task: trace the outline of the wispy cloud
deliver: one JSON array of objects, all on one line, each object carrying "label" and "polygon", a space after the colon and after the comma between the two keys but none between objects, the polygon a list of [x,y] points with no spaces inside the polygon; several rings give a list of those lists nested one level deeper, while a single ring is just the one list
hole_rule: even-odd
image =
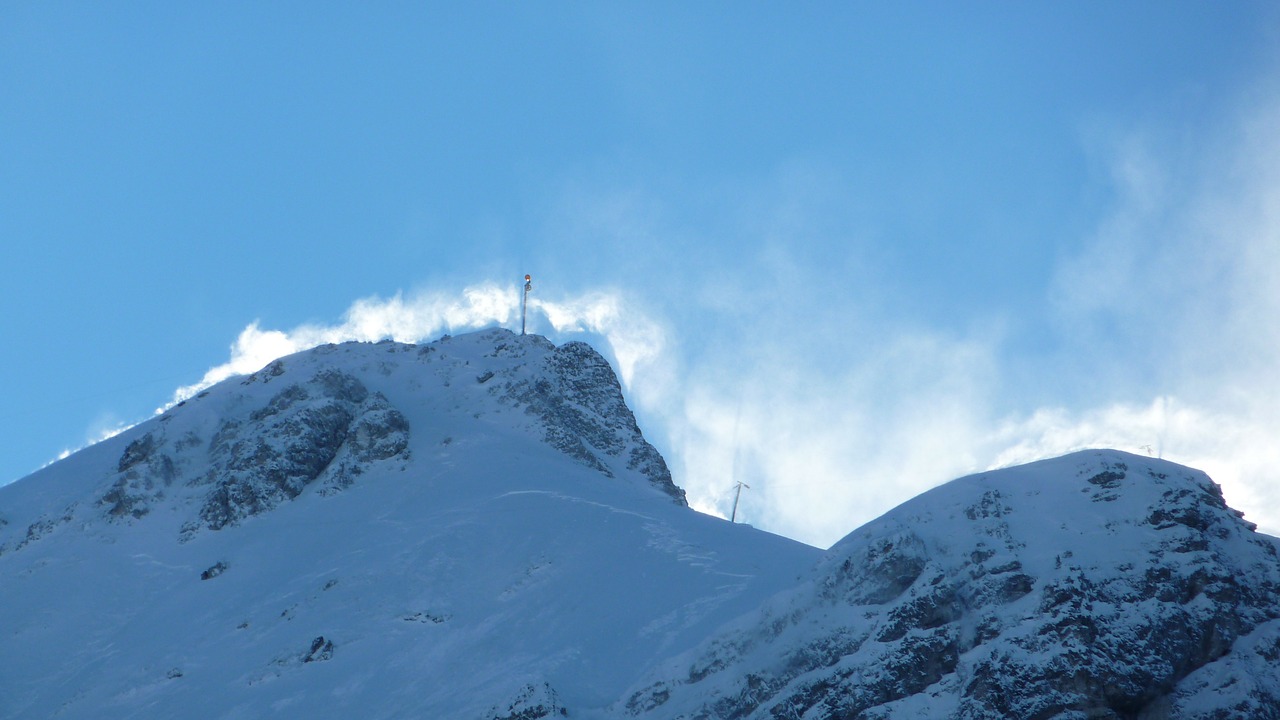
[{"label": "wispy cloud", "polygon": [[1280,326],[1273,319],[1280,316],[1280,153],[1280,90],[1271,89],[1251,95],[1217,134],[1191,142],[1134,132],[1111,145],[1118,186],[1116,207],[1080,251],[1060,265],[1054,295],[1073,347],[1093,349],[1088,367],[1104,382],[1119,381],[1145,386],[1155,397],[1149,402],[1043,410],[999,434],[1014,443],[1000,457],[1001,462],[1081,444],[1152,445],[1167,458],[1204,468],[1224,486],[1228,500],[1270,532],[1280,535],[1280,459],[1280,372]]},{"label": "wispy cloud", "polygon": [[[179,402],[224,379],[254,372],[277,358],[328,343],[390,339],[402,342],[422,342],[446,333],[495,326],[517,326],[520,286],[490,282],[467,287],[457,292],[436,291],[382,298],[372,297],[358,300],[347,310],[341,322],[333,325],[305,325],[289,330],[263,329],[256,321],[245,328],[232,345],[229,360],[207,371],[199,382],[176,389],[172,402]],[[591,334],[604,341],[604,349],[617,363],[623,383],[631,386],[639,372],[644,372],[647,383],[652,384],[667,350],[664,327],[631,306],[627,298],[619,291],[599,290],[576,296],[547,299],[532,296],[529,303],[530,330],[560,336]]]},{"label": "wispy cloud", "polygon": [[1232,408],[1185,404],[1172,397],[1158,397],[1146,406],[1124,404],[1073,411],[1062,408],[1042,408],[1029,417],[1002,425],[991,437],[989,446],[997,451],[990,466],[1003,467],[1090,447],[1110,447],[1164,458],[1204,470],[1224,487],[1229,504],[1243,511],[1266,532],[1280,536],[1280,517],[1275,510],[1280,504],[1280,449],[1273,440],[1280,427],[1276,414],[1260,414],[1248,408]]},{"label": "wispy cloud", "polygon": [[[1160,137],[1131,133],[1100,147],[1114,174],[1115,202],[1088,238],[1064,253],[1042,302],[1053,347],[1025,356],[997,318],[963,318],[941,327],[902,315],[892,287],[877,281],[874,244],[843,207],[852,190],[825,173],[789,167],[776,188],[753,188],[743,216],[706,198],[713,221],[677,217],[633,187],[618,198],[575,195],[551,234],[569,239],[576,257],[556,265],[558,273],[593,277],[595,288],[574,294],[536,290],[531,307],[531,330],[559,339],[588,338],[615,361],[630,401],[696,507],[727,516],[735,481],[748,483],[738,518],[822,546],[927,488],[963,474],[1102,445],[1162,457],[1206,469],[1225,487],[1227,499],[1270,533],[1280,532],[1280,356],[1280,203],[1280,102],[1245,107],[1226,136],[1186,149]],[[231,375],[253,372],[276,357],[323,343],[390,338],[411,343],[470,328],[518,324],[519,285],[490,282],[461,289],[359,300],[336,325],[277,330],[249,325],[233,345],[230,359],[175,395],[177,401]],[[721,249],[707,256],[681,251],[713,234],[735,233],[737,255]],[[1021,396],[1028,383],[1055,388],[1039,408]],[[623,286],[622,279],[644,273],[645,282]],[[593,249],[607,270],[590,265]]]},{"label": "wispy cloud", "polygon": [[184,400],[212,385],[233,376],[252,373],[277,358],[327,343],[389,339],[404,342],[415,342],[434,337],[444,332],[478,328],[494,324],[509,325],[518,311],[516,286],[487,283],[469,287],[456,294],[442,291],[421,293],[406,299],[401,293],[386,299],[373,297],[358,300],[347,310],[342,321],[335,325],[304,325],[288,331],[261,328],[257,322],[246,327],[232,344],[230,360],[209,370],[199,382],[179,388],[174,395],[173,402]]},{"label": "wispy cloud", "polygon": [[[735,481],[751,484],[738,516],[777,532],[822,545],[934,484],[958,475],[1093,447],[1112,447],[1160,456],[1206,470],[1224,486],[1228,501],[1271,534],[1280,534],[1280,412],[1280,303],[1280,138],[1280,92],[1260,95],[1209,134],[1123,132],[1098,148],[1113,171],[1114,202],[1091,236],[1063,255],[1044,300],[1053,349],[1027,356],[995,326],[925,327],[893,311],[892,289],[877,284],[856,257],[842,262],[848,272],[832,275],[829,266],[796,261],[812,210],[785,201],[760,237],[743,237],[744,257],[703,291],[680,296],[703,315],[701,324],[672,331],[681,353],[681,400],[661,417],[671,460],[695,505],[728,515]],[[1039,409],[1018,395],[1029,383],[1047,388],[1048,402]],[[713,317],[712,342],[689,333],[706,330]]]},{"label": "wispy cloud", "polygon": [[125,422],[112,413],[107,412],[100,415],[89,427],[86,432],[83,445],[74,448],[66,447],[53,459],[45,463],[42,467],[45,467],[70,456],[80,450],[111,438],[133,427],[136,423]]},{"label": "wispy cloud", "polygon": [[[626,386],[634,386],[639,372],[643,373],[646,383],[653,385],[669,368],[668,334],[664,326],[636,306],[623,292],[616,290],[599,290],[560,300],[533,299],[530,304],[533,311],[544,316],[556,334],[590,333],[601,336],[607,341],[607,350],[615,357],[622,383]],[[659,388],[651,387],[646,390],[647,395],[656,392]]]},{"label": "wispy cloud", "polygon": [[688,381],[682,403],[666,422],[672,437],[673,464],[695,507],[714,509],[727,516],[733,498],[728,492],[739,480],[750,486],[739,509],[740,519],[813,544],[828,545],[855,527],[933,485],[970,469],[976,462],[973,451],[987,423],[984,400],[991,361],[983,347],[944,337],[905,334],[855,348],[840,342],[831,349],[844,357],[835,362],[803,345],[778,345],[773,353],[738,367],[727,361],[721,373],[704,357]]},{"label": "wispy cloud", "polygon": [[[1106,446],[1160,455],[1206,469],[1228,487],[1229,500],[1269,528],[1265,508],[1278,506],[1268,476],[1280,461],[1267,433],[1280,426],[1278,419],[1203,407],[1162,395],[1143,406],[1118,404],[1100,408],[1045,407],[1024,417],[1001,417],[997,412],[1001,363],[998,342],[988,337],[965,338],[901,329],[864,344],[856,339],[827,341],[830,354],[816,353],[812,343],[771,342],[748,351],[736,345],[712,345],[689,357],[670,323],[646,312],[619,290],[596,290],[576,296],[531,303],[532,329],[561,340],[584,336],[613,358],[631,402],[646,416],[645,432],[656,437],[695,508],[727,517],[735,481],[749,484],[738,516],[763,528],[825,547],[866,521],[938,483],[966,473],[1034,460],[1086,447]],[[442,333],[516,322],[518,285],[483,284],[455,294],[437,293],[358,300],[338,324],[281,331],[250,325],[236,338],[229,361],[210,370],[201,382],[178,390],[175,401],[229,376],[254,372],[275,358],[323,343],[390,338],[407,342],[430,340]]]}]

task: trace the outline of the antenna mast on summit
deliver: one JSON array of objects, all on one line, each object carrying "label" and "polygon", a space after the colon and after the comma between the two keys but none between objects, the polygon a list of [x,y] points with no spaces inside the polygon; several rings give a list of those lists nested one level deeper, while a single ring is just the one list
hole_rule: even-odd
[{"label": "antenna mast on summit", "polygon": [[522,314],[521,336],[526,334],[527,300],[532,289],[531,276],[527,273],[524,278],[525,282],[523,291],[521,308]]},{"label": "antenna mast on summit", "polygon": [[740,481],[736,481],[736,489],[735,498],[731,513],[731,523],[735,521],[736,517],[736,508],[737,508],[741,492],[744,487],[749,489],[750,486]]}]

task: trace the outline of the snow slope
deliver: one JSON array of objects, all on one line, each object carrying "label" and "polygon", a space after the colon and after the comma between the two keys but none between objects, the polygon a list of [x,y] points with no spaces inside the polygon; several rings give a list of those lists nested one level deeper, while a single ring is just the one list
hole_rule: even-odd
[{"label": "snow slope", "polygon": [[229,380],[152,420],[0,490],[0,718],[255,718],[273,715],[325,718],[482,718],[590,714],[610,704],[649,664],[687,649],[726,619],[747,612],[794,581],[821,556],[816,548],[690,511],[657,452],[643,440],[607,362],[581,342],[555,347],[542,338],[494,330],[413,346],[390,343],[326,346],[277,361],[253,376]]},{"label": "snow slope", "polygon": [[1113,451],[1091,451],[959,479],[922,495],[852,533],[832,548],[806,580],[648,675],[613,709],[616,715],[662,718],[1280,718],[1280,564],[1277,539],[1258,534],[1223,502],[1219,488],[1202,473],[1170,463]]},{"label": "snow slope", "polygon": [[0,718],[439,718],[521,720],[544,718],[952,718],[1280,720],[1280,541],[1253,531],[1202,472],[1115,451],[1093,451],[953,480],[857,530],[826,552],[689,510],[660,455],[644,440],[607,362],[587,346],[492,330],[415,346],[390,343],[326,346],[276,361],[252,376],[227,381],[150,421],[0,490]]}]

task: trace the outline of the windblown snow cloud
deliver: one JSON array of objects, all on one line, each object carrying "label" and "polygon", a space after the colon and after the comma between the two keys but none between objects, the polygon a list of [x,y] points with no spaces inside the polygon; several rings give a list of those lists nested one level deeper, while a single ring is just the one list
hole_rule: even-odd
[{"label": "windblown snow cloud", "polygon": [[[1204,469],[1223,485],[1228,501],[1268,533],[1280,535],[1280,399],[1280,286],[1280,135],[1280,91],[1239,110],[1215,135],[1187,142],[1183,132],[1121,132],[1097,148],[1114,172],[1114,203],[1090,235],[1060,260],[1043,301],[1055,350],[1030,357],[1000,329],[924,327],[894,312],[892,297],[865,275],[847,284],[860,290],[830,288],[823,271],[794,261],[786,250],[757,239],[757,256],[768,256],[773,274],[744,262],[733,274],[751,292],[718,292],[726,312],[719,320],[741,336],[741,342],[705,343],[697,357],[685,359],[681,409],[666,417],[673,462],[694,506],[728,515],[736,482],[748,483],[737,515],[766,528],[822,546],[916,493],[958,475],[1049,457],[1088,447],[1108,447],[1154,455]],[[1026,404],[1027,386],[1046,388],[1041,406]]]},{"label": "windblown snow cloud", "polygon": [[[256,322],[246,327],[232,344],[230,360],[209,370],[199,382],[175,390],[173,402],[179,402],[224,379],[255,372],[274,359],[324,344],[352,341],[373,342],[386,339],[409,343],[433,340],[442,334],[496,326],[518,327],[521,291],[518,285],[502,285],[490,282],[467,287],[458,293],[426,292],[407,298],[401,293],[386,299],[373,297],[358,300],[347,310],[341,323],[333,325],[305,325],[286,331],[262,328]],[[596,291],[574,297],[543,300],[534,295],[529,300],[530,329],[553,335],[593,334],[604,339],[619,368],[623,383],[630,385],[639,369],[652,365],[665,351],[665,333],[658,324],[628,306],[628,301],[618,292]]]},{"label": "windblown snow cloud", "polygon": [[212,385],[233,376],[252,373],[277,358],[327,343],[390,339],[402,342],[414,342],[435,337],[444,332],[478,328],[493,324],[509,324],[518,309],[515,286],[504,288],[493,283],[466,288],[460,295],[438,292],[421,294],[407,301],[400,293],[389,299],[369,298],[356,301],[347,311],[342,322],[336,325],[304,325],[287,331],[263,329],[255,322],[242,331],[231,347],[231,356],[228,361],[209,370],[199,382],[179,388],[175,393],[173,402],[184,400]]},{"label": "windblown snow cloud", "polygon": [[[790,168],[778,191],[758,190],[748,218],[687,219],[664,213],[661,201],[626,190],[628,202],[576,197],[565,206],[573,212],[599,205],[608,213],[584,213],[581,226],[558,218],[552,234],[567,241],[575,256],[556,263],[562,275],[592,277],[598,288],[570,296],[536,290],[530,304],[530,329],[558,341],[585,338],[612,357],[645,433],[663,452],[695,508],[728,516],[736,482],[747,483],[737,517],[772,531],[823,547],[917,493],[959,475],[1100,446],[1156,455],[1204,469],[1223,485],[1228,501],[1273,535],[1280,527],[1280,361],[1280,196],[1280,101],[1243,108],[1230,131],[1187,150],[1166,137],[1129,133],[1100,147],[1115,171],[1115,203],[1091,234],[1064,252],[1039,308],[1054,348],[1029,357],[1013,331],[981,318],[962,326],[937,327],[908,316],[876,277],[875,262],[855,219],[836,217],[851,191],[821,172],[806,180]],[[176,402],[223,378],[255,371],[274,358],[324,343],[389,338],[410,343],[491,325],[519,326],[519,285],[490,282],[463,289],[359,300],[337,324],[278,330],[249,325],[235,341],[229,359],[174,395]],[[697,246],[700,234],[726,231],[741,232],[738,257],[703,257],[673,248]],[[850,249],[846,257],[806,257],[806,237]],[[612,232],[622,234],[591,266],[583,249]],[[1049,387],[1046,399],[1026,400],[1028,386]],[[624,274],[659,278],[643,284],[623,285]]]},{"label": "windblown snow cloud", "polygon": [[[1000,460],[1012,462],[1045,450],[1109,442],[1116,445],[1151,446],[1166,458],[1203,468],[1223,485],[1228,500],[1271,534],[1280,534],[1280,446],[1280,326],[1274,320],[1280,312],[1280,178],[1280,90],[1254,94],[1219,137],[1199,138],[1191,150],[1168,138],[1133,133],[1112,144],[1118,191],[1117,206],[1092,238],[1060,267],[1053,295],[1070,346],[1094,351],[1084,368],[1109,383],[1149,388],[1155,398],[1149,403],[1114,404],[1105,407],[1043,410],[1000,434],[1012,443]],[[1124,365],[1106,361],[1107,356],[1123,357]]]},{"label": "windblown snow cloud", "polygon": [[[612,356],[645,432],[663,451],[695,508],[728,517],[735,482],[746,483],[738,519],[820,546],[829,545],[859,525],[930,487],[962,474],[1054,456],[1079,448],[1104,446],[1159,455],[1205,469],[1227,487],[1228,500],[1273,533],[1275,521],[1265,510],[1276,505],[1273,468],[1280,467],[1272,437],[1280,419],[1243,408],[1208,407],[1161,395],[1145,405],[1114,404],[1099,408],[1045,407],[1023,416],[1000,414],[1000,376],[1003,369],[998,339],[902,329],[866,344],[855,338],[825,340],[825,355],[798,337],[748,347],[732,343],[695,345],[663,319],[647,313],[621,292],[600,290],[573,297],[531,303],[531,329],[561,341],[583,336]],[[357,340],[429,341],[444,333],[497,325],[518,326],[518,285],[482,284],[456,294],[434,293],[359,300],[338,324],[281,331],[249,325],[233,343],[230,359],[175,394],[175,402],[227,377],[254,372],[275,358],[324,343]]]}]

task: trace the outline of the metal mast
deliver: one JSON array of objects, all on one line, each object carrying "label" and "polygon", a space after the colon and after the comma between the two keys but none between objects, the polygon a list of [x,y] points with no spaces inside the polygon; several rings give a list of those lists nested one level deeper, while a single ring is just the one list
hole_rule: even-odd
[{"label": "metal mast", "polygon": [[526,334],[527,301],[528,296],[532,289],[531,276],[527,273],[524,277],[525,281],[522,298],[522,307],[521,305],[522,317],[521,334],[522,336]]},{"label": "metal mast", "polygon": [[749,489],[750,486],[740,481],[736,482],[736,489],[735,498],[731,514],[731,522],[734,522],[736,518],[736,508],[737,508],[741,492],[744,487]]}]

